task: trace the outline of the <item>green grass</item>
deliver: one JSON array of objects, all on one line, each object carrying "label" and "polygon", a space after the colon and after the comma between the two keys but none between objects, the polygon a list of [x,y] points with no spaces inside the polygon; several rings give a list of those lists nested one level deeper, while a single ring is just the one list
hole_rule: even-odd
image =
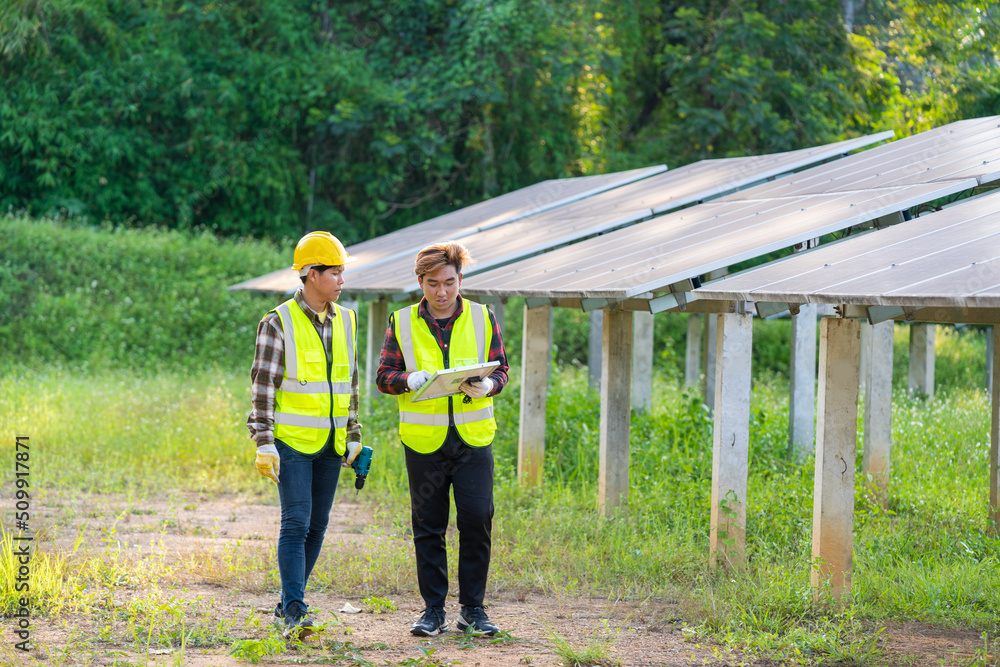
[{"label": "green grass", "polygon": [[[654,409],[632,421],[630,496],[622,510],[604,519],[596,512],[599,399],[579,364],[566,364],[551,376],[544,487],[527,493],[516,484],[518,371],[497,403],[496,511],[489,597],[598,595],[635,600],[673,600],[692,636],[754,655],[801,664],[879,664],[883,648],[878,633],[888,622],[914,620],[984,632],[984,656],[995,652],[995,638],[1000,632],[1000,544],[988,519],[989,405],[985,392],[952,366],[981,352],[975,331],[938,335],[940,378],[950,378],[931,401],[896,393],[893,410],[892,474],[887,509],[870,499],[858,474],[853,593],[845,610],[814,604],[809,583],[813,468],[790,463],[787,451],[787,386],[779,372],[759,373],[753,389],[746,542],[749,566],[732,576],[708,571],[712,422],[697,396],[660,376],[654,388]],[[204,372],[166,371],[156,374],[12,371],[0,378],[0,432],[30,435],[33,503],[68,494],[121,494],[139,509],[143,498],[176,494],[244,494],[274,504],[274,488],[254,472],[245,422],[249,399],[246,374],[216,369]],[[397,436],[395,402],[379,398],[363,416],[366,442],[376,447],[373,471],[360,497],[370,504],[375,519],[356,548],[328,550],[319,562],[310,586],[378,600],[416,592],[403,455]],[[154,586],[170,577],[170,565],[153,557],[130,563],[112,548],[100,556],[61,553],[46,545],[35,562],[33,592],[37,613],[53,615],[120,587]],[[129,623],[133,646],[233,644],[241,635],[241,627],[213,625],[188,603],[162,595],[102,612]],[[193,556],[182,565],[221,585],[250,590],[276,586],[276,572],[263,544],[211,556]],[[12,466],[4,466],[0,495],[12,497]],[[9,565],[0,557],[0,581],[9,581]],[[104,540],[114,545],[114,521],[109,520]],[[5,588],[0,609],[9,610],[14,600]],[[12,442],[3,442],[0,454],[10,460]],[[132,509],[142,521],[166,520]],[[246,643],[246,656],[266,647]],[[341,493],[352,490],[348,471]]]}]

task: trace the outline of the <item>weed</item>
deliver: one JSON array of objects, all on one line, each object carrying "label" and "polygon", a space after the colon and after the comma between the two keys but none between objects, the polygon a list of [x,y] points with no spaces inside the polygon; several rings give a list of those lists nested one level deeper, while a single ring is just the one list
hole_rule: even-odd
[{"label": "weed", "polygon": [[418,647],[422,654],[420,657],[411,657],[397,663],[400,667],[446,667],[450,665],[461,664],[449,661],[443,662],[433,657],[438,649],[430,648]]},{"label": "weed", "polygon": [[229,654],[237,659],[255,664],[259,662],[264,658],[286,653],[287,647],[285,640],[273,628],[270,634],[262,639],[239,640],[233,643]]},{"label": "weed", "polygon": [[395,603],[386,598],[374,596],[370,596],[362,600],[362,603],[367,606],[372,613],[378,614],[397,611]]},{"label": "weed", "polygon": [[603,630],[595,631],[585,647],[578,647],[569,642],[565,637],[546,624],[547,636],[557,654],[563,658],[570,667],[580,667],[595,666],[610,667],[621,663],[610,657],[610,650],[614,643],[614,638],[609,636],[607,622],[605,621]]}]

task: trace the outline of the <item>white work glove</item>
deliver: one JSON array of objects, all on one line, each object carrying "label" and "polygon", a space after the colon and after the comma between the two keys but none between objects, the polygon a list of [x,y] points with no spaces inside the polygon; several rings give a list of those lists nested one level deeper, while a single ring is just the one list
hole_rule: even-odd
[{"label": "white work glove", "polygon": [[476,381],[467,380],[459,386],[460,390],[472,399],[481,399],[488,395],[494,387],[494,383],[489,377]]},{"label": "white work glove", "polygon": [[406,382],[408,389],[412,392],[419,390],[427,381],[431,377],[431,373],[424,370],[414,372],[407,374]]},{"label": "white work glove", "polygon": [[258,446],[256,456],[255,465],[257,472],[263,476],[267,477],[278,483],[279,479],[280,459],[276,447],[272,444]]},{"label": "white work glove", "polygon": [[343,467],[350,467],[356,458],[361,453],[362,446],[360,442],[354,442],[348,441],[346,444],[346,452],[344,459]]}]

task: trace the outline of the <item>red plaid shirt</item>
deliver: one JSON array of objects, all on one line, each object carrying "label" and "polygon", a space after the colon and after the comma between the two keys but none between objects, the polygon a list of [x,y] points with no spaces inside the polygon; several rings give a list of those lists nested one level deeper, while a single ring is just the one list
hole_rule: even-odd
[{"label": "red plaid shirt", "polygon": [[[395,395],[407,393],[405,362],[394,332],[394,312],[390,317],[381,354],[376,380],[377,387],[382,393]],[[508,366],[500,330],[492,311],[487,308],[492,329],[492,338],[487,360],[492,361],[499,361],[500,365],[489,375],[495,386],[488,395],[492,396],[501,392],[508,380]],[[434,334],[446,360],[448,359],[446,345],[450,344],[451,333],[454,323],[462,312],[464,307],[464,300],[458,295],[456,310],[442,328],[428,310],[426,299],[422,298],[418,308],[418,315],[426,321],[430,331]]]}]

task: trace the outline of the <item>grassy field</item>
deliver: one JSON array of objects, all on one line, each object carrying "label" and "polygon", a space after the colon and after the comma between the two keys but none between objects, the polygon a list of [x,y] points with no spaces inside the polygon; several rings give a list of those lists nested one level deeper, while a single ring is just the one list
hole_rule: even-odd
[{"label": "grassy field", "polygon": [[[982,333],[940,331],[938,341],[940,390],[931,402],[896,392],[893,413],[892,479],[887,510],[868,496],[858,475],[853,597],[844,608],[813,604],[809,584],[813,468],[792,464],[787,454],[787,385],[779,373],[757,374],[752,402],[746,569],[732,575],[711,573],[707,567],[711,466],[711,421],[698,398],[669,379],[657,379],[652,412],[632,418],[630,498],[626,507],[612,518],[600,518],[596,511],[598,395],[587,387],[586,369],[569,363],[553,375],[550,391],[544,489],[528,493],[516,486],[518,370],[498,404],[497,477],[494,561],[488,597],[516,599],[531,594],[563,599],[593,596],[643,602],[648,624],[682,624],[689,638],[757,658],[800,664],[886,664],[879,632],[888,623],[920,622],[982,633],[978,664],[995,664],[1000,626],[1000,542],[988,520],[989,406],[985,390],[968,382],[984,352]],[[274,492],[253,472],[244,423],[249,399],[245,374],[216,370],[201,373],[9,372],[0,379],[0,433],[31,435],[33,503],[68,507],[39,534],[31,588],[36,613],[54,619],[74,614],[114,614],[126,624],[107,637],[138,652],[158,646],[226,646],[245,656],[277,654],[271,631],[254,618],[220,618],[172,596],[166,583],[177,564],[155,554],[139,559],[121,557],[114,547],[114,521],[101,529],[105,550],[81,549],[83,528],[72,546],[54,539],[81,520],[65,498],[123,497],[136,515],[153,499],[234,496],[273,506]],[[370,523],[355,551],[331,551],[322,558],[310,585],[389,605],[391,595],[415,594],[402,451],[395,435],[396,411],[392,401],[376,400],[363,417],[366,441],[377,449],[374,470],[361,497]],[[272,543],[192,557],[186,566],[235,591],[278,589]],[[0,576],[0,614],[16,610],[9,507],[5,507]],[[146,596],[119,604],[115,594],[128,587],[149,588]],[[13,498],[13,465],[4,465],[2,498]],[[6,438],[0,453],[13,461],[13,438]]]}]

